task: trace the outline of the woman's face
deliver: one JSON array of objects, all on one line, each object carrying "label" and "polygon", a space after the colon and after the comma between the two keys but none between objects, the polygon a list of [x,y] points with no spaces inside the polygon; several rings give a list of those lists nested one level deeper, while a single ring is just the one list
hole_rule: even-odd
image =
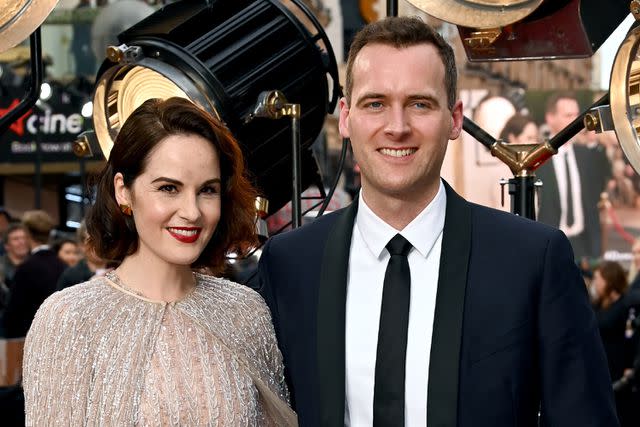
[{"label": "woman's face", "polygon": [[198,259],[212,237],[221,215],[221,175],[218,155],[212,143],[197,134],[176,134],[163,139],[150,153],[145,170],[134,181],[130,189],[125,187],[120,173],[116,174],[114,181],[117,203],[131,206],[139,240],[138,253],[142,259],[148,260],[153,264],[158,262],[176,265],[189,266]]},{"label": "woman's face", "polygon": [[78,250],[78,246],[74,243],[68,242],[64,242],[61,246],[58,252],[58,256],[63,262],[69,266],[74,266],[78,263],[80,256]]},{"label": "woman's face", "polygon": [[530,144],[539,142],[538,128],[534,122],[528,122],[523,129],[523,130],[519,135],[515,136],[512,134],[509,135],[509,143]]},{"label": "woman's face", "polygon": [[600,270],[595,270],[593,278],[592,285],[598,298],[604,298],[606,295],[606,290],[607,284],[600,272]]}]

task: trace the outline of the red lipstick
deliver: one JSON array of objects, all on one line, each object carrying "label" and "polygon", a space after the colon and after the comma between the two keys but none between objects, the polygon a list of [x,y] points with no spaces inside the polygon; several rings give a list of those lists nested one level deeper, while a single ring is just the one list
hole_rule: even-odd
[{"label": "red lipstick", "polygon": [[[177,240],[183,243],[193,243],[197,241],[202,229],[199,227],[172,227],[167,229],[168,233]],[[186,234],[180,233],[180,232],[186,232]],[[177,232],[176,231],[181,231]]]}]

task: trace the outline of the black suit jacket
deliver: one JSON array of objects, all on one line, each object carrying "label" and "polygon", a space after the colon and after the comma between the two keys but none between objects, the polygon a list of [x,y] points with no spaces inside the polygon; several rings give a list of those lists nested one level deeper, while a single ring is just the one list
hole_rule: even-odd
[{"label": "black suit jacket", "polygon": [[[581,200],[584,216],[584,229],[581,240],[575,243],[574,250],[578,259],[584,256],[599,257],[602,251],[601,230],[599,211],[597,206],[600,199],[600,194],[605,190],[606,184],[611,175],[611,167],[603,147],[599,146],[592,148],[581,145],[574,144],[573,147],[581,183]],[[540,194],[538,220],[555,228],[559,227],[561,213],[558,183],[552,161],[550,160],[539,168],[536,174],[544,183]]]},{"label": "black suit jacket", "polygon": [[[617,426],[617,422],[606,360],[584,283],[573,261],[569,243],[562,233],[547,226],[466,202],[447,186],[447,202],[430,360],[427,409],[429,427],[537,426],[537,415],[541,404],[545,426]],[[353,225],[358,202],[347,208],[318,219],[312,224],[273,238],[265,246],[260,262],[262,293],[271,309],[295,408],[302,426],[343,426],[345,406],[345,308],[348,262]]]},{"label": "black suit jacket", "polygon": [[56,291],[57,280],[64,270],[66,266],[52,250],[44,249],[30,255],[16,270],[13,287],[9,301],[3,320],[5,336],[10,338],[26,336],[37,310],[45,299]]}]

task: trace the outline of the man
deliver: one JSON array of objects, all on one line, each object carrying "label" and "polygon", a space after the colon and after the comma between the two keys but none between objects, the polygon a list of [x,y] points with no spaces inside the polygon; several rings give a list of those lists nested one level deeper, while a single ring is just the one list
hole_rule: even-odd
[{"label": "man", "polygon": [[29,253],[29,248],[27,238],[27,233],[24,227],[20,224],[11,224],[3,234],[3,238],[5,254],[0,259],[2,274],[2,281],[8,288],[12,288],[16,268],[25,260]]},{"label": "man", "polygon": [[[544,183],[539,200],[538,220],[559,229],[565,233],[570,240],[576,259],[589,258],[598,258],[601,254],[601,230],[598,204],[601,192],[605,191],[606,184],[611,175],[611,169],[604,150],[601,146],[592,147],[582,144],[574,144],[573,139],[560,147],[557,154],[537,171],[537,175]],[[579,105],[572,93],[559,93],[551,96],[547,102],[545,120],[552,138],[580,115]]]},{"label": "man", "polygon": [[260,263],[261,290],[271,309],[300,426],[506,426],[536,426],[540,409],[543,425],[617,426],[606,360],[582,279],[573,262],[570,246],[563,234],[547,226],[464,201],[439,176],[448,141],[458,138],[463,122],[462,105],[457,99],[455,61],[451,47],[432,29],[416,18],[388,18],[365,27],[354,39],[347,64],[346,97],[340,101],[340,132],[349,139],[361,170],[362,188],[358,199],[348,208],[329,214],[304,227],[272,238],[265,246]]},{"label": "man", "polygon": [[56,283],[66,266],[49,247],[47,243],[50,232],[54,225],[53,220],[46,212],[38,210],[24,212],[22,223],[27,231],[27,238],[30,250],[30,256],[15,270],[14,283],[3,320],[6,338],[25,337],[37,310],[44,300],[56,290]]}]

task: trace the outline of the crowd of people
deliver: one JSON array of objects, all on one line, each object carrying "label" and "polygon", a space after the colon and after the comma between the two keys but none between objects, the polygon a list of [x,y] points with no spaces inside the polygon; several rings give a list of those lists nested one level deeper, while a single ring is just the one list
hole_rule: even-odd
[{"label": "crowd of people", "polygon": [[[78,230],[75,237],[67,235],[57,237],[54,220],[46,211],[40,210],[25,211],[19,220],[14,218],[3,208],[3,230],[0,230],[2,251],[0,258],[0,337],[9,338],[24,337],[29,328],[36,310],[47,297],[56,291],[68,286],[86,281],[95,274],[103,274],[99,268],[103,263],[93,260],[91,252],[86,246],[86,229],[83,224]],[[89,270],[83,275],[73,275],[80,267]]]}]

